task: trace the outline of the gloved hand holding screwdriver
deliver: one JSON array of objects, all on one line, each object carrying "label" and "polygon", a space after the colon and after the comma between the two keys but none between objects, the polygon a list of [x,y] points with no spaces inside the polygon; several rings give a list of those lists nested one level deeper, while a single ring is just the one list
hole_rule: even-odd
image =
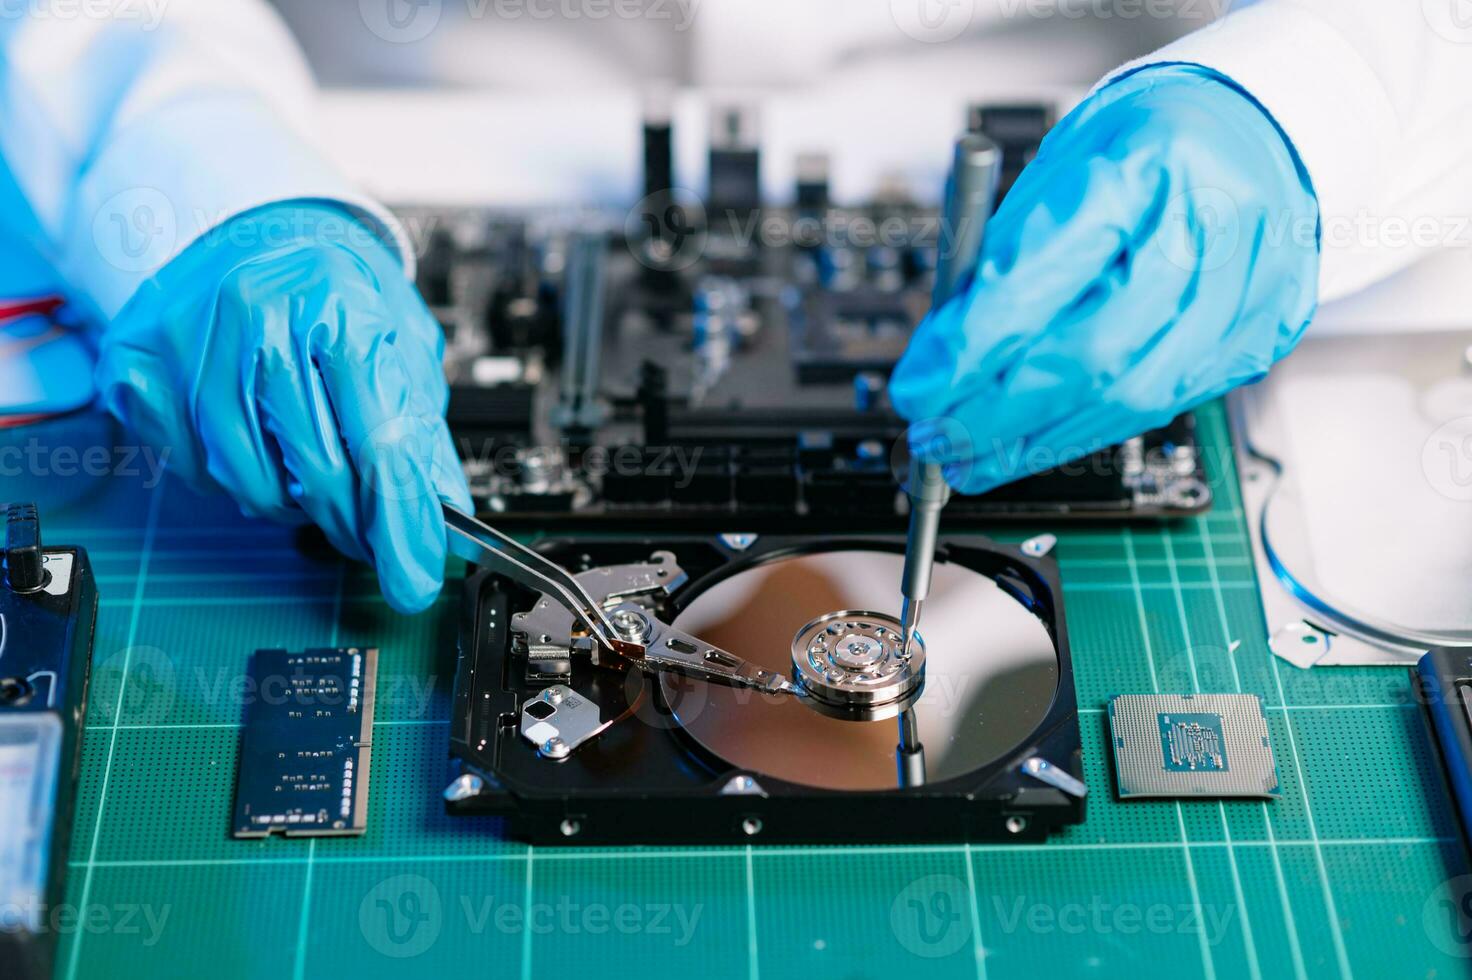
[{"label": "gloved hand holding screwdriver", "polygon": [[1291,147],[1268,114],[1230,82],[1203,67],[1168,65],[1144,69],[1102,87],[1053,130],[987,227],[981,258],[968,285],[924,320],[890,382],[892,403],[912,423],[912,450],[944,464],[947,478],[961,492],[978,493],[1123,441],[1264,373],[1294,346],[1315,311],[1318,268],[1317,201]]}]

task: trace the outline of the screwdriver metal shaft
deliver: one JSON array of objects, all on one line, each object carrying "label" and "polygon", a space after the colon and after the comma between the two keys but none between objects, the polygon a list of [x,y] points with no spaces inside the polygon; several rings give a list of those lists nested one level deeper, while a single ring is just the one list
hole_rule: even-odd
[{"label": "screwdriver metal shaft", "polygon": [[[985,226],[994,206],[1001,164],[1001,148],[981,133],[967,133],[958,139],[946,196],[933,305],[936,309],[949,300],[974,271],[980,257]],[[906,652],[919,624],[923,604],[929,592],[941,512],[949,500],[950,492],[941,463],[916,458],[912,460],[907,490],[911,500],[911,507],[901,588],[903,600],[901,618],[903,642]]]},{"label": "screwdriver metal shaft", "polygon": [[901,587],[902,599],[901,621],[904,650],[908,651],[920,619],[923,604],[929,594],[941,512],[951,496],[941,464],[914,459],[912,463],[908,490],[911,500],[911,506]]}]

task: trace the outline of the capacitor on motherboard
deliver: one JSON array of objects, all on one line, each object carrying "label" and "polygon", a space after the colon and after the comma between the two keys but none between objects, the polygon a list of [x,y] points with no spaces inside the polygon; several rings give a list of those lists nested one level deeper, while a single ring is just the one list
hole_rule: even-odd
[{"label": "capacitor on motherboard", "polygon": [[709,186],[707,196],[707,209],[713,222],[721,216],[743,218],[761,206],[760,152],[759,147],[759,118],[754,106],[719,106],[712,114],[709,148]]},{"label": "capacitor on motherboard", "polygon": [[668,91],[661,85],[650,89],[644,100],[643,127],[644,193],[646,197],[651,198],[667,193],[674,188],[672,113]]},{"label": "capacitor on motherboard", "polygon": [[796,159],[796,172],[795,205],[801,212],[816,212],[827,208],[830,203],[830,162],[827,154],[817,152],[801,153]]},{"label": "capacitor on motherboard", "polygon": [[675,198],[672,124],[668,93],[657,86],[646,95],[642,128],[644,176],[644,195],[640,203],[638,233],[643,235],[640,258],[646,272],[644,278],[647,285],[657,287],[670,285],[667,274],[678,250],[680,237],[689,222]]}]

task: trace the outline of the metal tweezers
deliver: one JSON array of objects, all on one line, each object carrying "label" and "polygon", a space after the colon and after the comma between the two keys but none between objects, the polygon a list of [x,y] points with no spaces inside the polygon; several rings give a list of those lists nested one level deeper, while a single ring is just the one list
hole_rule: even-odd
[{"label": "metal tweezers", "polygon": [[[610,598],[606,604],[594,599],[577,579],[563,567],[477,519],[450,506],[443,506],[450,552],[546,597],[567,610],[597,644],[624,660],[637,663],[646,670],[674,672],[733,687],[753,688],[779,694],[799,694],[799,689],[790,679],[766,670],[666,624],[620,598]],[[614,617],[621,610],[637,613],[644,626],[636,635],[615,626]]]}]

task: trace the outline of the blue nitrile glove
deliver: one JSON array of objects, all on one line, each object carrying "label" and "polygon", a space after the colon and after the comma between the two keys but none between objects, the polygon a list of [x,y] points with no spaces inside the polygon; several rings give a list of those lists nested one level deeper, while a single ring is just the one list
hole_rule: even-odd
[{"label": "blue nitrile glove", "polygon": [[448,391],[441,363],[443,333],[404,274],[399,258],[345,210],[328,203],[299,202],[263,208],[231,220],[192,245],[140,289],[102,337],[98,379],[107,407],[149,442],[170,449],[169,466],[197,487],[224,489],[249,514],[288,522],[310,516],[344,554],[373,561],[386,599],[400,611],[419,611],[430,604],[442,586],[447,545],[440,500],[468,509],[470,499],[444,419]]},{"label": "blue nitrile glove", "polygon": [[1220,75],[1191,65],[1149,67],[1103,87],[1057,125],[987,227],[981,261],[972,281],[921,324],[889,388],[895,408],[912,423],[911,446],[919,454],[945,462],[949,481],[963,492],[978,493],[1130,438],[1241,384],[1257,379],[1294,347],[1316,308],[1318,265],[1318,205],[1310,183],[1284,135],[1261,107]]}]

